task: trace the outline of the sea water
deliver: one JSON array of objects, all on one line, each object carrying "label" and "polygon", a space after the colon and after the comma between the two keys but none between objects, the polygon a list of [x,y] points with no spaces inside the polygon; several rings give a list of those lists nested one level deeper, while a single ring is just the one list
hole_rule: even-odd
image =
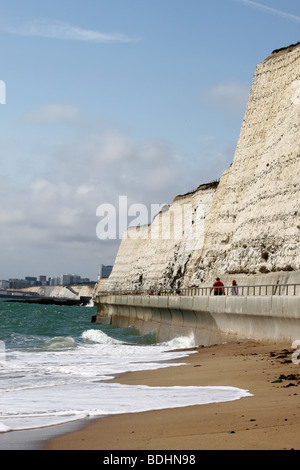
[{"label": "sea water", "polygon": [[91,317],[96,314],[96,308],[30,304],[0,301],[0,432],[41,428],[91,417],[99,417],[115,414],[153,410],[235,400],[250,395],[247,391],[232,387],[156,387],[125,385],[106,382],[128,371],[151,370],[166,367],[182,367],[182,362],[175,362],[186,355],[188,361],[189,352],[177,350],[195,346],[193,334],[189,337],[178,337],[166,343],[156,343],[155,332],[142,336],[133,328],[119,328],[109,325],[99,325],[91,322]]}]

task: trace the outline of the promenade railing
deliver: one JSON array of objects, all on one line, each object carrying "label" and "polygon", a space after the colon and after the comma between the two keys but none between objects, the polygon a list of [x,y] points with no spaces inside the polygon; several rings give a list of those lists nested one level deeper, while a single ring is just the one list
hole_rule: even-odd
[{"label": "promenade railing", "polygon": [[[216,288],[209,286],[205,286],[203,287],[193,287],[177,289],[150,289],[146,290],[142,289],[140,290],[136,289],[132,290],[131,289],[117,290],[104,290],[98,293],[98,295],[149,295],[172,296],[176,295],[189,296],[206,296],[215,295],[214,290]],[[267,285],[249,285],[235,286],[237,296],[295,296],[300,295],[300,284],[269,284]],[[223,295],[232,295],[232,286],[225,286],[221,289],[223,290]]]}]

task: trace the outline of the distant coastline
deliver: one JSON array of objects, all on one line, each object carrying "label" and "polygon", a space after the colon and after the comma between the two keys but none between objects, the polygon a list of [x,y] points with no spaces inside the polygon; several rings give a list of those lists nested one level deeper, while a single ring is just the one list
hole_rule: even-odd
[{"label": "distant coastline", "polygon": [[15,290],[0,291],[0,298],[6,302],[18,302],[32,304],[56,305],[79,306],[85,306],[90,304],[92,300],[95,284],[91,284],[87,285],[61,286],[50,286],[34,287]]},{"label": "distant coastline", "polygon": [[16,302],[30,304],[35,304],[54,305],[77,306],[84,306],[88,305],[91,300],[91,297],[87,298],[82,298],[78,300],[76,299],[57,298],[53,297],[30,297],[28,298],[23,298],[7,299],[3,301],[7,302],[16,303]]}]

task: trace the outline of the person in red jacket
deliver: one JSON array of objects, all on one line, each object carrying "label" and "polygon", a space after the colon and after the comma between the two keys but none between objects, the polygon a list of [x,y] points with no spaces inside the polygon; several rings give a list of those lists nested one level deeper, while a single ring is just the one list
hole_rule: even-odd
[{"label": "person in red jacket", "polygon": [[210,293],[213,289],[214,291],[214,295],[224,295],[224,284],[219,280],[221,279],[217,277],[215,282],[213,284],[213,288],[212,286]]}]

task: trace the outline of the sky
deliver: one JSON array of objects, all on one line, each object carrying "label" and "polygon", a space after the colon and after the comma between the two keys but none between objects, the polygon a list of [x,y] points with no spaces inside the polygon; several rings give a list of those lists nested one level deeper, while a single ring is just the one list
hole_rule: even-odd
[{"label": "sky", "polygon": [[[300,41],[300,0],[68,0],[0,0],[0,279],[19,278],[42,275],[50,277],[71,272],[96,281],[100,265],[113,264],[120,244],[120,236],[105,240],[99,238],[97,231],[103,208],[109,205],[122,217],[122,226],[132,224],[133,204],[139,204],[147,208],[150,217],[152,205],[168,204],[178,195],[194,190],[201,184],[217,180],[232,163],[256,66],[277,49]],[[127,203],[120,209],[120,200]]]}]

